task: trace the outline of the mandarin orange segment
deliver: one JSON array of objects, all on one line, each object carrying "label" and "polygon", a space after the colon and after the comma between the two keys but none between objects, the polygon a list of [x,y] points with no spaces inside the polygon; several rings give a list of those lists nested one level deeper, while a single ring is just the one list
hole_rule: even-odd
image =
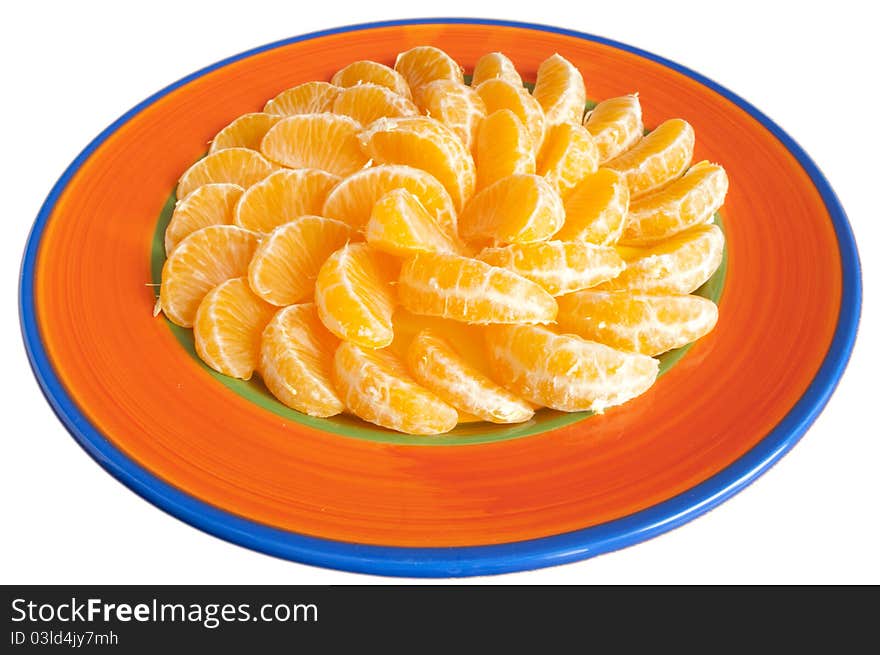
[{"label": "mandarin orange segment", "polygon": [[561,197],[565,198],[583,178],[593,173],[598,169],[599,153],[592,136],[583,126],[571,123],[558,123],[548,129],[536,162],[536,173],[545,177],[558,191]]},{"label": "mandarin orange segment", "polygon": [[644,130],[641,106],[637,94],[603,100],[584,116],[584,126],[593,135],[599,154],[599,163],[603,164],[631,148],[642,138]]},{"label": "mandarin orange segment", "polygon": [[483,82],[476,88],[484,102],[488,115],[505,108],[513,111],[526,127],[530,135],[533,147],[537,153],[543,141],[545,126],[545,120],[543,110],[538,102],[524,87],[515,85],[501,78],[492,78]]},{"label": "mandarin orange segment", "polygon": [[211,142],[209,153],[228,148],[239,147],[259,151],[262,139],[271,127],[280,120],[280,116],[264,113],[248,113],[237,118],[219,132]]},{"label": "mandarin orange segment", "polygon": [[628,210],[630,195],[626,179],[620,172],[601,167],[597,172],[582,179],[564,199],[565,215],[565,223],[557,233],[556,238],[565,241],[585,241],[601,245],[614,245],[621,235]]},{"label": "mandarin orange segment", "polygon": [[368,159],[360,149],[357,134],[361,127],[358,122],[347,116],[328,113],[315,113],[290,116],[280,121],[266,133],[261,145],[261,151],[269,159],[287,168],[316,168],[338,176],[347,176],[367,165]]},{"label": "mandarin orange segment", "polygon": [[477,256],[481,261],[510,270],[538,284],[554,297],[591,287],[616,277],[625,267],[624,261],[614,248],[598,246],[584,242],[547,241],[529,244],[514,244],[499,248],[486,248]]},{"label": "mandarin orange segment", "polygon": [[558,299],[559,307],[558,324],[561,329],[621,350],[655,356],[672,349],[681,347],[706,335],[714,328],[718,317],[718,308],[711,300],[691,295],[653,295],[635,294],[625,291],[604,291],[584,290]]},{"label": "mandarin orange segment", "polygon": [[402,307],[397,307],[393,317],[394,339],[388,349],[405,361],[411,344],[422,331],[429,330],[454,343],[457,351],[470,365],[488,377],[490,372],[483,345],[482,326],[469,324],[456,320],[434,316],[415,314]]},{"label": "mandarin orange segment", "polygon": [[498,181],[479,192],[468,204],[460,217],[459,232],[465,240],[478,239],[488,239],[498,243],[530,243],[547,240],[553,236],[563,225],[565,218],[563,203],[555,189],[544,178],[534,175],[512,175]]},{"label": "mandarin orange segment", "polygon": [[351,236],[351,231],[348,225],[342,222],[317,216],[306,215],[295,219],[276,228],[264,238],[255,252],[248,268],[248,280],[253,291],[264,300],[276,306],[283,306],[297,303],[312,296],[319,270],[329,256],[347,243]]},{"label": "mandarin orange segment", "polygon": [[459,82],[441,78],[430,83],[423,88],[421,96],[421,108],[429,116],[441,122],[456,134],[468,150],[474,151],[478,127],[486,115],[486,108],[482,99],[474,89]]},{"label": "mandarin orange segment", "polygon": [[417,335],[410,345],[406,360],[408,368],[414,379],[457,410],[477,417],[488,422],[504,424],[524,422],[532,418],[534,412],[531,406],[498,385],[467,362],[447,340],[430,330],[424,330]]},{"label": "mandarin orange segment", "polygon": [[287,406],[311,416],[328,417],[344,412],[344,405],[332,382],[332,363],[339,340],[326,329],[319,319],[315,305],[309,303],[288,306],[277,311],[262,333],[258,370],[265,385],[276,398]]},{"label": "mandarin orange segment", "polygon": [[481,56],[477,62],[473,72],[471,84],[475,87],[489,79],[499,78],[519,87],[523,86],[522,79],[511,60],[501,52],[491,52]]},{"label": "mandarin orange segment", "polygon": [[555,409],[568,412],[585,411],[603,412],[606,408],[623,403],[645,392],[654,382],[658,374],[659,361],[645,355],[623,352],[574,335],[560,335],[543,326],[525,325],[500,325],[486,327],[486,344],[495,379],[502,380],[505,387],[522,398]]},{"label": "mandarin orange segment", "polygon": [[365,349],[352,342],[341,342],[334,356],[333,377],[336,388],[348,409],[358,417],[380,426],[409,434],[420,435],[442,434],[454,428],[458,421],[458,415],[455,409],[416,382],[408,373],[402,361],[389,351]]},{"label": "mandarin orange segment", "polygon": [[331,111],[333,102],[340,91],[339,87],[326,82],[312,81],[297,86],[282,92],[269,101],[264,108],[262,112],[282,116],[327,112]]},{"label": "mandarin orange segment", "polygon": [[374,61],[360,60],[347,65],[335,73],[331,80],[331,84],[341,87],[352,87],[364,83],[370,83],[383,86],[407,99],[412,99],[412,94],[408,84],[401,74],[388,66]]},{"label": "mandarin orange segment", "polygon": [[693,155],[695,138],[693,128],[683,119],[670,119],[656,128],[630,149],[606,163],[605,166],[623,173],[626,177],[632,199],[648,193],[681,176],[689,166]]},{"label": "mandarin orange segment", "polygon": [[342,90],[334,101],[333,112],[351,117],[362,125],[367,125],[382,117],[395,117],[414,116],[419,114],[418,108],[408,99],[396,93],[384,86],[370,83],[363,83]]},{"label": "mandarin orange segment", "polygon": [[367,244],[357,243],[344,246],[329,256],[319,270],[315,286],[315,300],[321,320],[328,330],[338,337],[368,348],[384,348],[393,341],[392,318],[396,302],[392,285],[397,271],[394,262],[385,255],[371,249]]},{"label": "mandarin orange segment", "polygon": [[234,184],[215,183],[202,185],[182,200],[177,201],[170,221],[166,229],[164,239],[166,255],[170,255],[179,242],[197,230],[210,225],[229,224],[233,222],[235,206],[244,191],[240,186]]},{"label": "mandarin orange segment", "polygon": [[402,75],[407,82],[416,103],[420,105],[422,89],[431,82],[440,79],[445,79],[460,83],[464,82],[462,67],[445,52],[433,46],[419,46],[398,54],[393,68]]},{"label": "mandarin orange segment", "polygon": [[484,262],[454,254],[436,253],[424,253],[407,260],[402,267],[397,287],[400,303],[409,311],[418,314],[443,317],[474,324],[505,323],[541,323],[554,321],[557,309],[555,300],[539,285],[511,271],[490,265]]},{"label": "mandarin orange segment", "polygon": [[706,282],[719,267],[723,258],[724,235],[716,225],[698,225],[653,246],[644,248],[628,247],[621,252],[628,266],[618,277],[597,287],[601,290],[628,290],[652,294],[690,294]]},{"label": "mandarin orange segment", "polygon": [[340,182],[328,195],[321,214],[344,221],[355,229],[362,229],[369,219],[374,205],[383,196],[394,189],[403,188],[413,194],[443,229],[452,234],[457,232],[457,215],[451,197],[441,183],[434,177],[425,171],[408,166],[398,165],[381,165],[364,169]]},{"label": "mandarin orange segment", "polygon": [[365,236],[368,244],[375,249],[395,256],[406,257],[422,252],[458,252],[459,248],[454,237],[443,230],[415,196],[405,189],[395,189],[379,199],[374,206],[366,227]]},{"label": "mandarin orange segment", "polygon": [[457,211],[473,195],[476,177],[475,167],[471,153],[451,130],[438,121],[425,117],[407,117],[403,118],[378,120],[360,134],[361,145],[367,156],[377,163],[406,165],[421,169],[431,174],[446,188]]},{"label": "mandarin orange segment", "polygon": [[234,222],[238,226],[258,232],[267,233],[279,226],[301,216],[320,213],[329,191],[338,183],[340,178],[323,170],[304,168],[295,170],[279,170],[248,189],[241,197],[235,209]]},{"label": "mandarin orange segment", "polygon": [[728,188],[728,176],[721,166],[704,161],[691,167],[683,177],[650,194],[640,197],[631,204],[620,243],[628,245],[643,245],[658,242],[692,226],[710,221],[715,213],[723,204]]},{"label": "mandarin orange segment", "polygon": [[574,65],[559,54],[555,54],[542,62],[538,69],[533,95],[542,107],[548,125],[569,122],[580,124],[583,118],[587,97],[584,81],[580,72]]},{"label": "mandarin orange segment", "polygon": [[536,170],[535,155],[531,138],[527,130],[515,113],[508,109],[502,109],[491,114],[480,123],[475,152],[476,174],[476,190],[479,191],[505,177],[521,174],[534,174]]},{"label": "mandarin orange segment", "polygon": [[178,199],[183,199],[199,187],[206,184],[217,183],[235,184],[245,189],[266,177],[275,170],[275,166],[258,152],[244,148],[228,148],[210,154],[193,164],[181,177],[177,185],[176,194]]},{"label": "mandarin orange segment", "polygon": [[258,235],[233,225],[213,225],[195,231],[178,244],[163,266],[161,278],[160,295],[155,312],[162,311],[170,321],[182,327],[192,327],[198,307],[205,295],[213,288],[229,279],[246,275],[249,263],[258,243]]},{"label": "mandarin orange segment", "polygon": [[243,276],[225,281],[210,291],[199,304],[193,327],[195,349],[201,360],[219,373],[244,380],[250,379],[258,364],[261,333],[274,314],[275,308],[254,294]]}]

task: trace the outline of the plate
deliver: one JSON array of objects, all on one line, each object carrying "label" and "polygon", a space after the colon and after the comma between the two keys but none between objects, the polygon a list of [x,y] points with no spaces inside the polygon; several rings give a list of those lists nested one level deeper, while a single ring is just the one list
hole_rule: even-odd
[{"label": "plate", "polygon": [[[529,569],[581,559],[646,540],[702,514],[750,483],[796,443],[827,402],[849,358],[858,322],[862,290],[857,251],[844,211],[816,165],[790,137],[753,106],[716,83],[661,57],[608,39],[552,27],[491,20],[427,18],[352,26],[286,39],[220,61],[161,90],[119,118],[84,149],[53,187],[33,226],[23,260],[19,303],[23,333],[32,368],[51,406],[72,435],[102,467],[150,502],[204,531],[255,550],[301,562],[352,571],[405,576],[466,576]],[[719,161],[728,171],[732,187],[720,216],[727,238],[727,265],[703,292],[719,300],[720,319],[715,331],[688,350],[671,355],[664,374],[647,394],[601,416],[541,412],[533,423],[510,428],[477,424],[441,438],[406,438],[347,418],[333,421],[306,418],[274,402],[258,382],[237,384],[212,373],[193,357],[184,332],[153,316],[156,242],[177,177],[205,151],[211,136],[238,114],[258,110],[267,99],[296,83],[325,78],[357,58],[393,63],[395,53],[420,44],[438,45],[467,67],[486,51],[506,52],[529,80],[542,59],[558,51],[583,71],[591,99],[640,92],[648,127],[678,115],[693,123],[697,136],[695,160]]]}]

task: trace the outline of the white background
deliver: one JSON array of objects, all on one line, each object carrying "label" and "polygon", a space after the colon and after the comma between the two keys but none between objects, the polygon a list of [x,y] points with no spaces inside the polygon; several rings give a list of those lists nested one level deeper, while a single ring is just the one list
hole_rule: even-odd
[{"label": "white background", "polygon": [[179,522],[137,497],[101,470],[72,440],[50,411],[31,374],[21,345],[16,308],[18,270],[26,235],[44,197],[70,160],[104,127],[141,99],[176,79],[224,57],[270,41],[343,24],[402,17],[444,15],[516,19],[569,27],[634,44],[695,69],[744,96],[778,122],[812,155],[834,186],[853,224],[863,260],[866,296],[859,338],[849,368],[830,404],[799,445],[766,475],[712,513],[652,541],[588,561],[544,570],[483,579],[493,583],[728,583],[880,582],[878,508],[880,489],[877,403],[880,324],[877,307],[878,265],[878,105],[876,20],[853,1],[781,8],[770,2],[709,3],[705,2],[609,3],[541,0],[532,4],[475,0],[437,4],[405,2],[154,2],[149,3],[37,2],[7,4],[0,31],[3,84],[0,166],[3,189],[0,288],[2,295],[2,411],[0,583],[382,583],[394,580],[325,570],[278,560],[228,544]]}]

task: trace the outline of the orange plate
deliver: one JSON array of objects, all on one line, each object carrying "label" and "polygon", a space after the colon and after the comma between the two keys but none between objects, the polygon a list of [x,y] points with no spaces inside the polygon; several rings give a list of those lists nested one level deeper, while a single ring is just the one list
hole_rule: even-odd
[{"label": "orange plate", "polygon": [[[233,57],[177,82],[128,112],[87,147],[53,189],[33,229],[23,263],[21,307],[24,338],[36,374],[53,407],[77,439],[105,468],[151,501],[208,532],[275,555],[350,570],[409,575],[470,575],[529,568],[582,558],[645,539],[704,512],[758,476],[797,441],[827,401],[851,351],[861,299],[857,253],[846,218],[816,166],[787,135],[749,104],[694,72],[628,46],[561,29],[493,21],[430,20],[354,26],[295,38]],[[435,44],[469,67],[486,51],[504,51],[530,80],[544,57],[559,51],[583,71],[590,97],[598,99],[639,91],[649,126],[678,115],[692,122],[698,136],[696,158],[724,163],[732,184],[724,212],[730,260],[718,327],[645,395],[604,415],[531,436],[491,443],[440,447],[386,443],[342,436],[288,421],[231,392],[185,352],[164,320],[152,318],[154,295],[150,282],[150,246],[158,216],[180,173],[204,152],[211,136],[238,114],[257,110],[278,91],[308,80],[325,80],[345,64],[364,58],[392,64],[397,52],[419,44]]]}]

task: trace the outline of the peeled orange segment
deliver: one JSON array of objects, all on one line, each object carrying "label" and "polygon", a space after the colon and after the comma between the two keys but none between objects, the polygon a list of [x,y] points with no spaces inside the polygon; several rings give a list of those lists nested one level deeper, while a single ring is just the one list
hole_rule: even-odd
[{"label": "peeled orange segment", "polygon": [[268,233],[278,226],[288,222],[300,216],[320,213],[328,193],[339,181],[338,177],[321,170],[304,168],[295,170],[279,170],[248,189],[243,195],[235,208],[234,223],[241,227],[259,232]]},{"label": "peeled orange segment", "polygon": [[560,123],[550,127],[547,131],[544,142],[538,155],[536,165],[537,174],[545,177],[558,191],[563,199],[586,176],[595,172],[598,168],[599,154],[593,138],[587,130],[579,124],[567,123]]},{"label": "peeled orange segment", "polygon": [[602,101],[584,116],[584,126],[593,135],[598,151],[601,165],[626,151],[634,145],[642,138],[644,130],[641,106],[637,95],[627,95]]},{"label": "peeled orange segment", "polygon": [[493,423],[517,423],[529,420],[534,414],[531,406],[498,385],[467,362],[452,346],[447,340],[429,330],[424,330],[410,344],[406,359],[409,371],[416,380],[454,408]]},{"label": "peeled orange segment", "polygon": [[414,116],[419,114],[418,108],[408,99],[392,91],[385,86],[369,83],[363,83],[345,89],[340,92],[333,104],[333,112],[351,117],[362,125],[367,125],[382,117],[395,117]]},{"label": "peeled orange segment", "polygon": [[544,178],[533,175],[512,175],[498,181],[479,192],[468,204],[460,217],[459,232],[464,239],[489,239],[497,243],[529,243],[548,240],[561,228],[565,219],[563,204],[556,191]]},{"label": "peeled orange segment", "polygon": [[389,349],[405,362],[411,344],[422,331],[428,330],[454,344],[458,353],[474,368],[481,372],[484,376],[489,376],[489,369],[483,345],[482,326],[468,324],[463,322],[436,316],[427,316],[413,313],[402,307],[397,307],[393,317],[394,339]]},{"label": "peeled orange segment", "polygon": [[473,195],[476,177],[475,167],[471,153],[451,130],[438,121],[425,117],[407,117],[402,118],[378,120],[360,134],[361,144],[364,152],[377,163],[406,165],[421,169],[431,174],[446,188],[457,211]]},{"label": "peeled orange segment", "polygon": [[213,183],[224,183],[235,184],[245,189],[268,176],[276,167],[258,152],[244,148],[228,148],[210,154],[195,163],[181,176],[176,189],[177,199],[183,199],[200,186]]},{"label": "peeled orange segment", "polygon": [[554,297],[589,288],[616,277],[625,267],[623,260],[614,248],[598,246],[583,242],[548,241],[529,244],[513,244],[505,247],[484,249],[477,257],[488,264],[508,269],[538,284]]},{"label": "peeled orange segment", "polygon": [[258,243],[258,235],[233,225],[214,225],[195,231],[179,243],[163,266],[161,278],[160,296],[155,313],[161,310],[170,321],[182,327],[192,327],[198,307],[205,295],[214,287],[229,279],[246,275],[249,263]]},{"label": "peeled orange segment", "polygon": [[361,150],[357,139],[360,123],[347,116],[325,113],[292,115],[280,121],[268,131],[262,142],[261,150],[266,157],[277,163],[290,168],[315,168],[343,177],[349,175],[362,168],[369,162]]},{"label": "peeled orange segment", "polygon": [[393,255],[405,257],[422,252],[458,252],[459,248],[454,237],[443,230],[415,196],[405,189],[395,189],[384,196],[374,205],[371,216],[366,227],[365,236],[368,244],[375,249]]},{"label": "peeled orange segment", "polygon": [[338,337],[369,348],[384,348],[393,341],[392,315],[396,304],[392,285],[396,270],[393,262],[385,255],[371,249],[366,243],[347,244],[330,255],[321,267],[315,284],[315,300],[321,320],[328,330]]},{"label": "peeled orange segment", "polygon": [[365,349],[351,342],[342,342],[337,349],[334,357],[333,378],[337,389],[346,407],[357,416],[374,424],[408,434],[421,435],[441,434],[454,428],[458,420],[458,415],[455,409],[414,381],[408,373],[402,361],[389,351]]},{"label": "peeled orange segment", "polygon": [[482,56],[478,61],[473,72],[471,84],[475,87],[489,79],[499,78],[519,87],[523,85],[521,77],[510,59],[500,52],[492,52]]},{"label": "peeled orange segment", "polygon": [[456,134],[469,151],[474,149],[479,124],[486,115],[486,108],[482,99],[474,89],[459,82],[446,79],[434,80],[423,88],[421,98],[421,107],[427,115],[441,122]]},{"label": "peeled orange segment", "polygon": [[453,254],[427,253],[417,255],[405,262],[401,270],[397,288],[400,302],[410,312],[432,316],[438,316],[475,324],[502,323],[538,323],[554,321],[557,309],[555,300],[540,286],[513,272],[476,260]]},{"label": "peeled orange segment", "polygon": [[417,197],[425,208],[448,233],[456,233],[457,226],[456,212],[451,198],[441,183],[434,177],[425,171],[408,166],[398,165],[385,165],[367,168],[352,175],[339,183],[328,195],[321,214],[344,221],[357,230],[363,228],[369,219],[374,204],[388,192],[398,188],[404,188]]},{"label": "peeled orange segment", "polygon": [[695,139],[693,128],[683,119],[670,119],[659,126],[642,139],[633,147],[617,157],[607,162],[605,166],[623,173],[626,177],[632,199],[650,192],[683,174],[691,162]]},{"label": "peeled orange segment", "polygon": [[327,112],[331,111],[332,105],[340,90],[338,86],[320,81],[312,81],[297,86],[282,92],[268,102],[265,106],[263,112],[283,116]]},{"label": "peeled orange segment", "polygon": [[237,118],[219,132],[211,142],[210,153],[227,148],[238,147],[259,151],[262,138],[271,127],[280,120],[280,116],[264,113],[248,113]]},{"label": "peeled orange segment", "polygon": [[579,70],[561,55],[554,54],[539,65],[533,95],[543,109],[547,125],[569,122],[580,124],[583,118],[587,97],[583,78]]},{"label": "peeled orange segment", "polygon": [[703,161],[691,167],[685,175],[653,193],[640,197],[631,204],[620,243],[628,245],[643,245],[661,241],[685,229],[711,220],[714,214],[723,204],[728,188],[727,174],[721,166]]},{"label": "peeled orange segment", "polygon": [[566,222],[557,233],[555,238],[565,241],[585,241],[601,245],[612,245],[616,243],[622,232],[629,205],[629,189],[624,176],[619,172],[601,167],[597,172],[582,179],[564,199]]},{"label": "peeled orange segment", "polygon": [[508,109],[502,109],[491,114],[482,121],[479,129],[475,152],[476,172],[476,189],[479,191],[505,177],[520,174],[534,174],[536,170],[535,155],[530,134],[515,113]]},{"label": "peeled orange segment", "polygon": [[197,230],[210,225],[232,224],[235,206],[244,191],[239,185],[225,184],[207,184],[198,188],[176,204],[170,221],[166,229],[164,239],[166,255],[170,255],[179,242]]},{"label": "peeled orange segment", "polygon": [[719,267],[723,257],[724,235],[716,225],[698,225],[653,246],[645,248],[628,247],[622,253],[627,264],[626,269],[616,278],[598,286],[596,290],[628,290],[652,294],[690,294],[706,282]]},{"label": "peeled orange segment", "polygon": [[435,47],[429,46],[419,46],[398,54],[394,69],[402,75],[407,82],[417,105],[421,100],[421,94],[424,87],[431,82],[438,79],[447,79],[463,84],[463,72],[459,64],[443,51]]},{"label": "peeled orange segment", "polygon": [[276,306],[290,305],[312,297],[318,272],[326,259],[334,252],[346,244],[352,233],[346,223],[317,216],[302,216],[278,227],[265,237],[256,250],[248,268],[248,280],[253,291],[264,300]]},{"label": "peeled orange segment", "polygon": [[486,343],[495,378],[504,381],[504,386],[522,398],[555,409],[568,412],[585,411],[601,412],[606,408],[624,403],[646,391],[654,382],[658,373],[658,361],[645,355],[623,352],[574,335],[560,335],[545,327],[524,325],[490,326],[486,329]]},{"label": "peeled orange segment", "polygon": [[491,114],[502,109],[509,109],[514,112],[526,127],[531,137],[533,148],[537,152],[543,142],[545,125],[544,114],[540,104],[524,87],[515,85],[503,79],[494,78],[485,81],[476,87],[486,106],[487,114]]},{"label": "peeled orange segment", "polygon": [[385,65],[374,61],[362,60],[349,64],[338,71],[331,79],[331,83],[339,87],[352,87],[364,83],[370,83],[383,86],[407,99],[412,99],[411,91],[405,79],[400,73]]},{"label": "peeled orange segment", "polygon": [[315,305],[310,303],[288,306],[277,311],[262,333],[258,371],[267,388],[279,401],[296,410],[312,416],[328,417],[344,412],[344,406],[332,382],[332,363],[339,341],[324,326],[318,317]]},{"label": "peeled orange segment", "polygon": [[717,322],[718,308],[711,300],[691,295],[645,295],[622,291],[602,291],[586,290],[559,298],[559,314],[557,320],[560,328],[620,350],[654,356],[697,340],[710,332]]},{"label": "peeled orange segment", "polygon": [[193,327],[195,349],[200,358],[209,366],[222,374],[241,379],[250,379],[259,362],[260,341],[261,333],[274,314],[275,308],[254,294],[243,276],[225,281],[210,291],[198,306]]}]

